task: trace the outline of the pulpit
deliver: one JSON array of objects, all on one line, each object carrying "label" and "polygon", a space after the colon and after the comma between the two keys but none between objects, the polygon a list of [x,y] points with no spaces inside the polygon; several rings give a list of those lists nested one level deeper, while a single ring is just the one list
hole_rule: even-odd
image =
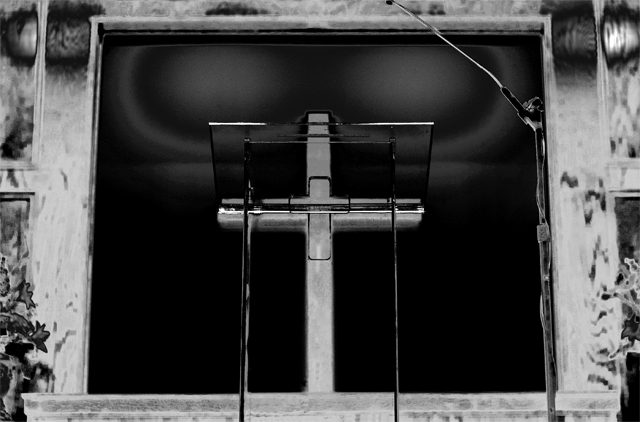
[{"label": "pulpit", "polygon": [[[397,297],[397,228],[418,225],[424,212],[432,138],[433,123],[337,123],[328,112],[308,112],[306,121],[297,123],[210,123],[217,197],[220,203],[218,217],[220,224],[231,229],[241,229],[243,233],[242,306],[240,373],[240,421],[244,416],[246,395],[250,379],[248,362],[251,358],[248,317],[250,309],[251,230],[290,230],[296,227],[307,235],[306,287],[306,391],[310,393],[329,393],[335,391],[334,380],[333,258],[332,233],[336,230],[385,230],[389,231],[388,256],[394,267]],[[396,296],[396,389],[394,405],[397,409],[398,389],[398,313]],[[393,366],[392,361],[378,364]]]}]

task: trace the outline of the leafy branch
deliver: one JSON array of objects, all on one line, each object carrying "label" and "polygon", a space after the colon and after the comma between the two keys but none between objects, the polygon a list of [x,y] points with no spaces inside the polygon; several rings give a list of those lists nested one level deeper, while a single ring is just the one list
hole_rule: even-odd
[{"label": "leafy branch", "polygon": [[621,340],[618,349],[609,355],[610,360],[621,354],[625,356],[627,352],[640,353],[640,265],[634,259],[624,258],[624,265],[620,265],[616,284],[610,291],[604,286],[600,298],[604,300],[608,300],[615,297],[623,303],[627,308],[626,313],[627,317],[624,322],[621,334]]},{"label": "leafy branch", "polygon": [[[20,343],[31,343],[39,350],[47,352],[45,341],[50,337],[50,332],[45,330],[45,324],[41,324],[37,320],[35,327],[29,319],[31,309],[35,309],[36,305],[32,300],[33,292],[30,290],[31,284],[23,280],[14,288],[11,287],[9,271],[6,257],[0,254],[0,328],[5,329],[9,342]],[[24,307],[20,306],[22,303]]]}]

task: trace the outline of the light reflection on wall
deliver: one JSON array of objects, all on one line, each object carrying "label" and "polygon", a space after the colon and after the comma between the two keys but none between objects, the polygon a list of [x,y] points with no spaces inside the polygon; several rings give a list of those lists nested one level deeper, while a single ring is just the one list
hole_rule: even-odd
[{"label": "light reflection on wall", "polygon": [[[130,140],[119,158],[127,160],[174,159],[179,150],[192,160],[208,152],[207,125],[208,121],[295,121],[308,110],[330,110],[342,121],[435,121],[438,133],[436,140],[438,145],[463,144],[469,150],[486,153],[504,147],[505,134],[517,136],[522,134],[519,119],[513,119],[513,112],[487,76],[453,50],[442,47],[391,47],[255,46],[209,46],[120,48],[112,53],[120,63],[118,74],[105,76],[118,90],[108,98],[112,106],[123,111],[118,121],[123,135]],[[528,74],[531,61],[519,48],[466,47],[467,51],[490,68],[523,100],[541,94],[529,79],[518,76]]]}]

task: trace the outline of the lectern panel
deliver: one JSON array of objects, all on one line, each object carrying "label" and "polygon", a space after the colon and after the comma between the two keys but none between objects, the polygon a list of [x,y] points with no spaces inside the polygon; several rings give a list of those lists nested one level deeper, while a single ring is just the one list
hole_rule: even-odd
[{"label": "lectern panel", "polygon": [[266,143],[251,143],[251,185],[254,199],[287,198],[291,195],[305,195],[307,191],[306,166],[306,145],[299,143],[278,144]]},{"label": "lectern panel", "polygon": [[307,144],[315,142],[325,142],[328,138],[331,143],[333,194],[359,198],[389,197],[392,165],[390,143],[395,141],[395,174],[396,196],[400,198],[412,198],[425,200],[428,178],[428,167],[431,151],[433,124],[424,122],[410,123],[346,123],[324,122],[320,125],[330,128],[328,134],[309,134],[309,126],[315,123],[210,123],[210,130],[216,180],[216,194],[218,198],[240,198],[244,197],[243,182],[244,143],[246,139],[251,143],[252,183],[257,199],[278,198],[301,194],[301,183],[305,183],[306,162],[304,156]]},{"label": "lectern panel", "polygon": [[[358,123],[350,124],[334,125],[338,140],[350,140],[350,145],[333,145],[332,154],[338,161],[344,168],[334,167],[344,178],[344,182],[351,188],[358,186],[357,180],[366,180],[365,175],[373,177],[371,181],[391,180],[378,172],[389,174],[391,163],[389,159],[389,146],[382,143],[388,143],[393,136],[396,144],[395,159],[395,189],[397,198],[413,198],[420,199],[424,202],[426,196],[432,140],[433,124],[429,123]],[[376,187],[375,183],[370,183],[365,187],[351,191],[350,197],[381,197],[386,194],[376,193],[372,191]],[[356,143],[360,141],[374,144],[366,149]],[[390,191],[384,188],[384,192]]]},{"label": "lectern panel", "polygon": [[379,143],[351,142],[343,142],[331,144],[331,167],[333,194],[340,196],[347,196],[351,198],[392,198],[392,180],[393,162],[391,152],[391,145],[388,140]]}]

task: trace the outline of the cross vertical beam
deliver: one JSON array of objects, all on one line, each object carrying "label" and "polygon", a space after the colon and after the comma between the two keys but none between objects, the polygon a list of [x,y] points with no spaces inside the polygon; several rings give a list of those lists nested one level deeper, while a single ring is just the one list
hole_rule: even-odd
[{"label": "cross vertical beam", "polygon": [[[333,309],[333,267],[331,239],[331,214],[308,213],[308,250],[306,268],[306,294],[307,316],[306,333],[307,365],[307,392],[334,392],[334,332]],[[310,199],[329,198],[331,167],[329,138],[320,137],[307,144],[307,177]],[[329,115],[325,113],[309,113],[308,122],[329,122]],[[320,125],[309,125],[309,134],[329,134],[328,126]]]}]

